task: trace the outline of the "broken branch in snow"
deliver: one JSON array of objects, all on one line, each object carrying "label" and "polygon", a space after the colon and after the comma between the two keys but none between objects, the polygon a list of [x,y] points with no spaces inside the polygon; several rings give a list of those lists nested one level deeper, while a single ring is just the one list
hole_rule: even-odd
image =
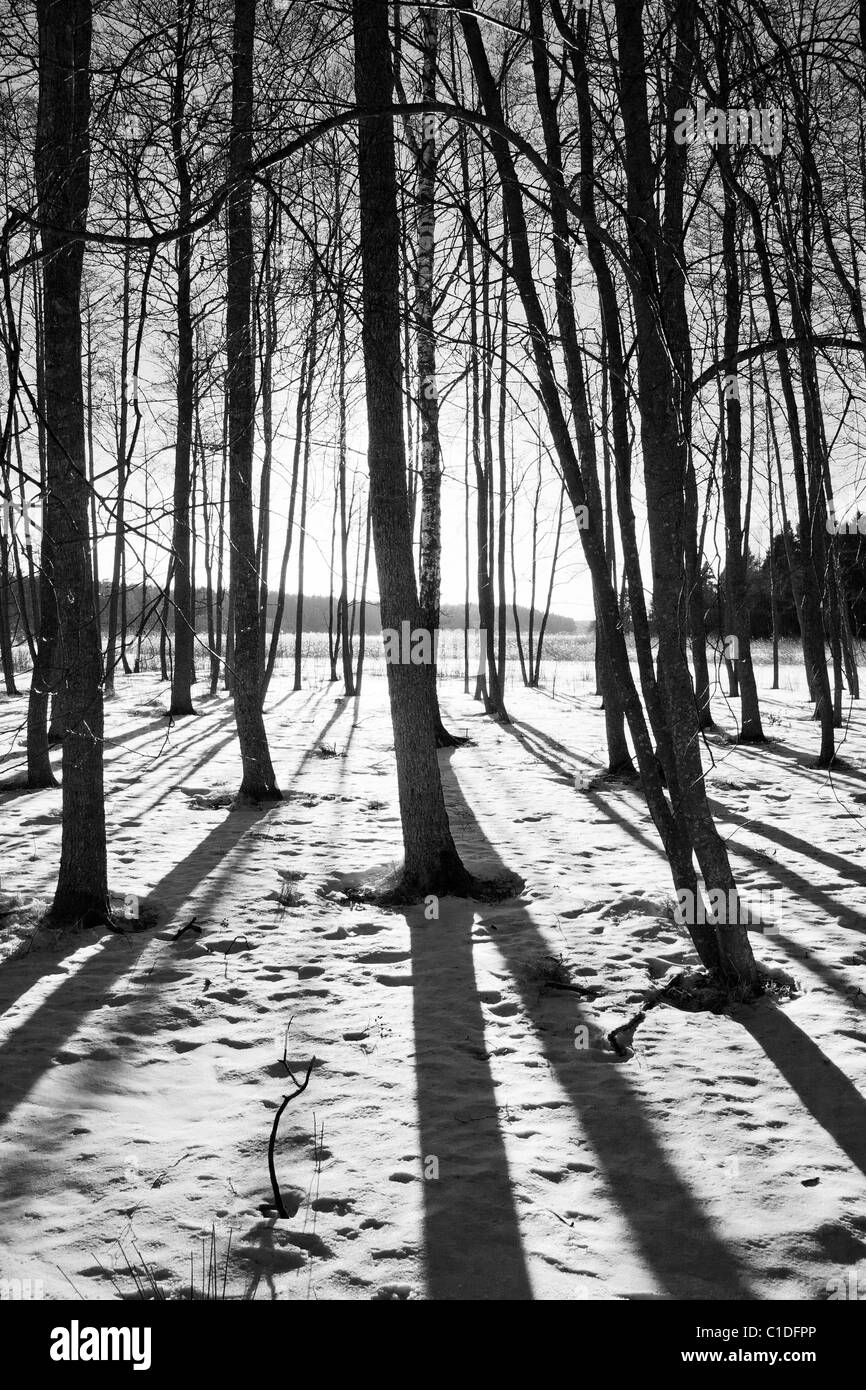
[{"label": "broken branch in snow", "polygon": [[279,1124],[283,1114],[289,1103],[305,1090],[317,1059],[313,1057],[309,1062],[303,1082],[299,1083],[288,1064],[287,1055],[288,1031],[287,1026],[284,1047],[284,1052],[281,1061],[296,1089],[284,1098],[275,1114],[270,1136],[268,1150],[268,1162],[270,1179],[274,1198],[274,1204],[278,1217],[287,1218],[289,1214],[284,1205],[276,1173],[274,1155]]},{"label": "broken branch in snow", "polygon": [[587,998],[592,999],[596,998],[599,993],[599,989],[591,986],[585,986],[571,982],[547,981],[546,984],[548,988],[574,992]]},{"label": "broken branch in snow", "polygon": [[191,920],[177,931],[171,939],[175,942],[181,940],[184,935],[190,931],[195,931],[199,936],[201,933],[201,928],[196,925],[197,917],[193,916]]}]

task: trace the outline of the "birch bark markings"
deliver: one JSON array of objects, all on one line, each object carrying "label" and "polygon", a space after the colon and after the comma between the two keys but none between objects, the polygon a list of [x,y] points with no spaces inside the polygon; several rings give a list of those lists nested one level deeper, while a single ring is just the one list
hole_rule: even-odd
[{"label": "birch bark markings", "polygon": [[[427,113],[422,117],[421,138],[417,145],[415,199],[417,239],[417,265],[414,310],[416,337],[416,357],[419,392],[421,509],[420,516],[419,597],[421,626],[434,635],[439,629],[441,581],[441,457],[434,310],[437,153],[437,117]],[[421,10],[422,46],[422,100],[436,100],[439,33],[438,10],[426,7]],[[455,746],[457,742],[444,726],[439,707],[435,658],[427,669],[438,747]]]},{"label": "birch bark markings", "polygon": [[[173,586],[173,646],[170,714],[176,717],[193,715],[194,648],[193,577],[191,573],[191,522],[190,505],[195,366],[191,295],[192,238],[187,234],[178,239],[176,253],[177,296],[176,319],[178,342],[176,397],[177,406],[174,475],[172,552],[174,557]],[[178,216],[181,227],[191,220],[192,186],[185,140],[186,72],[192,0],[177,0],[171,123],[172,150],[178,189]]]}]

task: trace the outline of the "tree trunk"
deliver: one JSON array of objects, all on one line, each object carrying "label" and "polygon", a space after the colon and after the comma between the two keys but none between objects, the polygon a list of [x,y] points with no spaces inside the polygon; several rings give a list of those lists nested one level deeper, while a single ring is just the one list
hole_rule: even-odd
[{"label": "tree trunk", "polygon": [[221,458],[220,489],[217,523],[219,530],[219,537],[217,549],[217,569],[215,603],[215,652],[211,657],[211,675],[210,694],[216,695],[219,683],[220,667],[222,663],[225,598],[224,575],[225,571],[226,509],[226,500],[228,465],[228,421],[226,400],[224,414],[223,443]]},{"label": "tree trunk", "polygon": [[[290,558],[303,436],[307,394],[312,388],[312,374],[314,367],[311,357],[312,339],[309,335],[305,342],[301,363],[295,418],[295,432],[288,514],[270,643],[264,679],[265,692],[269,686],[275,665],[281,635],[285,605],[288,564]],[[313,322],[315,323],[317,310],[314,302],[313,311]]]},{"label": "tree trunk", "polygon": [[[435,115],[423,115],[421,125],[421,137],[416,150],[416,182],[415,215],[417,234],[415,316],[419,410],[421,510],[420,522],[419,595],[421,627],[430,633],[432,659],[427,669],[429,692],[439,747],[451,747],[459,743],[443,725],[438,698],[436,657],[440,618],[441,564],[441,485],[442,475],[434,311],[437,150]],[[424,6],[421,12],[422,40],[421,99],[435,101],[437,93],[438,11]]]},{"label": "tree trunk", "polygon": [[779,690],[779,633],[778,588],[776,569],[774,534],[774,513],[772,475],[772,465],[770,455],[770,434],[768,420],[766,428],[768,501],[769,549],[768,561],[770,594],[772,655],[773,671],[772,690]]},{"label": "tree trunk", "polygon": [[508,378],[508,280],[507,276],[508,244],[507,234],[503,237],[502,253],[503,263],[502,268],[500,302],[500,320],[499,401],[497,438],[498,450],[498,506],[496,510],[498,610],[497,651],[497,672],[500,689],[504,694],[506,676],[507,648],[507,605],[505,571],[506,547],[506,486],[507,466],[506,443],[506,417]]},{"label": "tree trunk", "polygon": [[[775,274],[768,249],[761,210],[753,196],[729,169],[726,174],[749,213],[767,313],[770,339],[780,342],[776,357],[788,425],[799,521],[800,556],[796,559],[789,551],[788,556],[792,587],[799,621],[808,688],[815,707],[815,717],[821,722],[821,745],[817,766],[830,767],[836,755],[832,700],[827,670],[821,609],[822,599],[821,585],[812,545],[813,525],[806,479],[806,465],[798,402],[788,350],[782,344],[784,336],[780,319]],[[795,282],[789,275],[787,284],[794,331],[799,338],[805,331]],[[768,406],[776,451],[780,501],[784,499],[784,481],[772,417],[772,405]],[[774,174],[767,164],[770,197],[779,202],[779,193]],[[763,374],[769,404],[771,399],[765,366]]]},{"label": "tree trunk", "polygon": [[61,7],[52,0],[38,0],[39,44],[39,98],[35,168],[38,206],[42,231],[45,350],[44,375],[48,494],[44,527],[48,543],[43,552],[43,570],[49,579],[46,607],[56,603],[62,659],[62,697],[66,725],[62,758],[62,834],[60,868],[51,914],[57,922],[74,922],[91,912],[104,920],[109,914],[103,776],[103,667],[100,635],[94,603],[88,509],[86,436],[82,374],[81,288],[84,244],[79,234],[86,225],[89,196],[90,57],[92,16],[90,0],[69,0]]},{"label": "tree trunk", "polygon": [[[50,759],[49,712],[51,692],[59,683],[59,677],[52,664],[58,624],[57,602],[52,578],[54,567],[54,541],[48,530],[48,471],[46,438],[44,297],[43,276],[34,260],[35,339],[37,359],[36,370],[38,438],[40,469],[40,490],[44,500],[40,562],[38,568],[38,612],[35,616],[37,636],[28,700],[26,745],[27,767],[27,786],[32,789],[57,785]],[[100,612],[98,594],[94,587],[94,613]]]},{"label": "tree trunk", "polygon": [[358,623],[358,654],[355,681],[355,692],[356,696],[360,695],[366,651],[366,622],[367,596],[371,542],[371,513],[369,502],[366,510],[363,570],[360,597],[360,609]]},{"label": "tree trunk", "polygon": [[[397,199],[393,119],[389,116],[363,117],[359,120],[358,155],[363,314],[362,333],[366,386],[371,514],[383,628],[401,633],[403,621],[418,627],[420,612],[414,574],[402,417],[402,375],[400,335],[399,270],[400,230]],[[403,900],[428,894],[467,893],[472,882],[458,855],[449,828],[436,751],[436,733],[426,673],[418,664],[390,660],[386,662],[405,857],[401,871],[382,891]],[[392,103],[388,0],[353,0],[355,91],[360,110],[382,108]]]},{"label": "tree trunk", "polygon": [[160,625],[159,657],[160,663],[160,679],[163,683],[169,680],[172,663],[171,641],[169,631],[170,597],[174,572],[175,558],[173,553],[169,559],[166,576],[166,582],[161,605],[159,621]]},{"label": "tree trunk", "polygon": [[306,524],[311,446],[313,382],[317,364],[317,318],[314,317],[310,352],[309,383],[304,404],[303,425],[303,460],[301,480],[298,549],[298,583],[296,601],[293,691],[299,691],[302,687],[303,626],[304,616],[304,575],[306,540]]},{"label": "tree trunk", "polygon": [[[726,593],[731,623],[729,633],[737,642],[732,655],[737,674],[741,707],[740,743],[753,744],[765,741],[751,651],[751,638],[746,577],[747,553],[744,543],[741,508],[742,488],[742,417],[736,363],[743,306],[740,277],[737,225],[738,208],[729,183],[725,181],[722,226],[722,248],[725,276],[725,309],[724,342],[726,386],[723,392],[724,432],[722,439],[722,494],[725,525]],[[729,157],[726,147],[720,146],[717,158],[725,162]]]},{"label": "tree trunk", "polygon": [[[264,263],[263,268],[264,293],[258,295],[259,321],[264,317],[258,336],[260,356],[260,383],[262,411],[263,456],[259,492],[259,522],[256,549],[256,560],[259,577],[260,639],[260,668],[265,672],[268,610],[268,576],[270,549],[270,500],[273,454],[273,361],[277,343],[278,328],[276,298],[276,245],[270,215],[266,215]],[[263,680],[262,694],[265,698],[266,686]]]},{"label": "tree trunk", "polygon": [[[522,637],[519,614],[515,548],[515,532],[517,505],[517,490],[515,485],[513,451],[510,484],[511,499],[510,508],[510,547],[512,590],[512,611],[517,652],[524,686],[529,686],[530,680]],[[467,694],[468,692],[468,671],[467,673]],[[468,614],[465,620],[468,627]]]},{"label": "tree trunk", "polygon": [[698,492],[694,464],[689,450],[684,493],[684,513],[686,580],[688,588],[687,615],[699,727],[703,730],[712,728],[714,723],[711,710],[710,679],[707,655],[707,637],[703,575],[703,548],[698,539]]},{"label": "tree trunk", "polygon": [[[10,697],[18,694],[14,674],[14,668],[9,610],[9,601],[11,590],[10,556],[12,551],[10,528],[9,539],[2,523],[0,523],[0,659],[5,687],[5,693]],[[7,513],[12,517],[12,511],[10,506]]]},{"label": "tree trunk", "polygon": [[[686,385],[675,369],[685,370],[690,354],[681,267],[682,199],[686,150],[669,143],[665,176],[664,220],[660,226],[654,200],[655,178],[652,168],[642,5],[616,0],[616,23],[621,74],[629,243],[635,275],[631,283],[639,348],[637,359],[642,442],[662,689],[689,832],[708,890],[736,891],[725,845],[711,817],[703,777],[694,694],[680,638],[682,624],[681,599],[685,585],[683,494],[690,435],[690,417],[685,403]],[[750,990],[758,988],[757,969],[744,925],[716,923],[715,928],[721,970],[728,980]],[[672,96],[688,93],[695,18],[684,0],[677,8],[676,62]]]},{"label": "tree trunk", "polygon": [[227,383],[229,426],[229,498],[234,637],[233,701],[243,768],[240,797],[257,801],[282,799],[272,765],[262,711],[264,674],[261,665],[259,583],[256,567],[252,498],[254,427],[254,366],[251,333],[251,306],[253,271],[253,250],[250,167],[252,150],[255,0],[235,0],[234,15],[231,132],[229,159],[226,331]]},{"label": "tree trunk", "polygon": [[[535,652],[534,666],[531,682],[531,686],[538,687],[540,679],[540,669],[543,649],[544,639],[552,603],[562,530],[565,495],[565,489],[561,490],[559,504],[555,540],[545,606],[540,620]],[[620,714],[620,725],[622,719]]]},{"label": "tree trunk", "polygon": [[[696,892],[696,878],[691,859],[692,852],[676,790],[672,744],[669,780],[677,809],[675,814],[665,796],[659,764],[652,749],[641,704],[632,677],[615,595],[611,585],[608,563],[597,529],[600,518],[590,515],[580,534],[584,552],[599,599],[614,671],[634,745],[648,807],[662,840],[676,887]],[[501,180],[511,236],[513,280],[520,295],[527,323],[542,404],[573,507],[586,511],[587,494],[571,434],[560,399],[551,344],[535,284],[521,187],[508,143],[494,135],[490,138]],[[459,4],[461,25],[486,114],[501,123],[503,118],[498,89],[492,75],[478,23],[467,4]],[[719,946],[711,927],[689,928],[705,965],[711,969],[719,968]],[[638,566],[632,605],[636,609],[643,598]],[[630,495],[617,495],[622,514],[631,509]],[[659,743],[666,732],[663,721],[659,719]],[[645,648],[652,666],[652,658],[647,635]]]},{"label": "tree trunk", "polygon": [[[347,428],[345,312],[342,304],[339,309],[338,342],[339,361],[338,366],[339,456],[340,568],[341,586],[339,603],[342,663],[344,690],[347,697],[355,696],[355,688],[351,642],[349,630],[348,573],[348,552],[350,516],[347,512]],[[340,247],[342,284],[342,243]]]},{"label": "tree trunk", "polygon": [[[105,664],[105,688],[107,697],[114,695],[120,603],[120,590],[123,578],[123,553],[125,542],[125,501],[128,464],[127,451],[129,412],[130,288],[131,254],[128,247],[124,250],[122,280],[120,379],[116,440],[117,496],[115,520],[115,541],[108,614],[108,628]],[[130,235],[130,205],[127,191],[125,226],[126,235]]]},{"label": "tree trunk", "polygon": [[211,523],[211,502],[208,479],[208,461],[201,430],[199,407],[197,400],[195,414],[195,438],[201,466],[202,494],[202,511],[205,577],[205,602],[210,670],[210,693],[215,695],[218,682],[219,660],[216,630],[213,573],[214,555],[216,544]]},{"label": "tree trunk", "polygon": [[330,683],[337,682],[337,665],[341,643],[341,595],[338,594],[335,614],[334,593],[334,563],[337,544],[337,531],[341,494],[339,482],[339,461],[338,463],[332,517],[331,538],[329,564],[328,629],[327,629],[330,670]]},{"label": "tree trunk", "polygon": [[[742,513],[742,411],[737,370],[737,358],[743,302],[740,262],[741,230],[739,226],[740,211],[730,178],[724,178],[732,159],[726,144],[720,144],[716,155],[722,174],[723,193],[722,244],[725,313],[723,330],[725,377],[720,399],[724,425],[721,437],[722,495],[725,528],[726,598],[729,617],[725,646],[730,662],[732,685],[741,701],[740,742],[759,743],[764,741],[757,688],[752,661],[747,586],[748,536],[754,440],[754,419],[751,423],[746,523],[744,528]],[[731,35],[726,8],[722,10],[717,48],[721,106],[728,107],[731,94],[729,67]],[[731,636],[734,640],[734,651],[729,651]]]},{"label": "tree trunk", "polygon": [[[174,583],[173,598],[174,638],[170,714],[175,717],[193,715],[192,688],[194,677],[194,580],[190,570],[191,532],[190,504],[192,439],[194,412],[194,344],[191,302],[191,274],[192,240],[188,234],[178,238],[176,256],[177,290],[176,318],[178,337],[176,400],[177,407],[173,505],[173,527]],[[191,221],[192,189],[187,152],[184,141],[187,63],[192,0],[177,0],[175,57],[171,131],[174,164],[178,187],[178,218],[182,226]]]}]

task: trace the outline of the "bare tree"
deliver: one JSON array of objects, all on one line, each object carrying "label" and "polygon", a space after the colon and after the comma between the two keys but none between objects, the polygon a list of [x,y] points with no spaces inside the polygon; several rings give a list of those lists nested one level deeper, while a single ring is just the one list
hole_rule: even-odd
[{"label": "bare tree", "polygon": [[261,620],[252,501],[255,398],[251,318],[253,275],[253,250],[250,171],[252,156],[255,0],[234,0],[231,136],[230,140],[226,296],[226,379],[229,433],[229,500],[234,641],[233,654],[233,698],[243,769],[240,794],[249,800],[281,800],[270,755],[262,708],[263,675],[259,629]]},{"label": "bare tree", "polygon": [[[353,0],[355,88],[359,111],[358,163],[363,297],[363,350],[365,363],[371,515],[383,628],[400,632],[403,621],[418,628],[420,613],[414,572],[402,416],[402,380],[399,290],[400,231],[395,166],[393,118],[389,115],[365,116],[365,111],[380,111],[393,100],[387,0]],[[388,660],[387,672],[405,856],[401,870],[380,891],[393,899],[404,900],[430,893],[467,894],[473,883],[459,856],[451,836],[436,753],[436,734],[427,676],[419,664]]]},{"label": "bare tree", "polygon": [[[178,238],[176,253],[177,298],[176,311],[178,347],[176,397],[177,405],[173,510],[173,652],[170,713],[175,717],[193,714],[192,685],[195,677],[194,662],[195,625],[194,612],[194,576],[191,570],[191,515],[190,502],[195,379],[194,338],[191,298],[192,236],[185,233]],[[174,67],[171,106],[171,139],[178,194],[178,223],[185,228],[191,220],[192,184],[185,138],[188,61],[194,0],[176,0]]]},{"label": "bare tree", "polygon": [[42,249],[43,304],[45,317],[44,386],[48,491],[44,514],[42,611],[55,613],[65,728],[62,759],[63,801],[61,859],[51,915],[60,922],[75,922],[88,912],[102,919],[109,913],[103,775],[103,664],[91,566],[82,358],[81,286],[89,187],[90,62],[92,15],[90,0],[71,0],[62,7],[50,0],[38,0],[39,44],[39,102],[35,166]]}]

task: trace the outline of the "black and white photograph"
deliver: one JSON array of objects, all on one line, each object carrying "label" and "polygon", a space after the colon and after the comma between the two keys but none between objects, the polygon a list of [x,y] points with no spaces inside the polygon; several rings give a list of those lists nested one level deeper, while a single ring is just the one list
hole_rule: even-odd
[{"label": "black and white photograph", "polygon": [[822,1363],[822,1318],[844,1332],[866,1291],[866,262],[866,3],[812,0],[0,0],[0,1336],[39,1314],[33,1364],[52,1379],[102,1361],[156,1374],[191,1302],[219,1302],[253,1334],[270,1338],[279,1302],[575,1302],[598,1305],[610,1338],[664,1340],[666,1365]]}]

